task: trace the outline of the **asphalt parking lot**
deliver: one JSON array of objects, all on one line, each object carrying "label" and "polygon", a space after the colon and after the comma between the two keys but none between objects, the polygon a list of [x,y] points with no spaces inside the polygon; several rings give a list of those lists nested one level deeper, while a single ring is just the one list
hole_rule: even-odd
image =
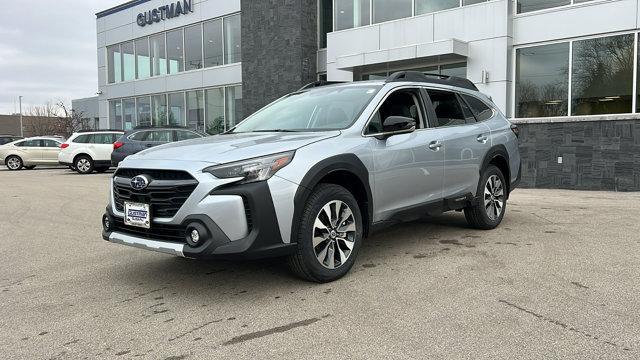
[{"label": "asphalt parking lot", "polygon": [[391,228],[366,240],[352,273],[337,282],[320,285],[297,280],[278,260],[254,262],[206,262],[192,261],[108,243],[100,238],[100,218],[107,201],[109,174],[81,176],[64,169],[11,172],[0,171],[0,347],[2,358],[141,358],[162,359],[223,358],[229,359],[320,358],[380,359],[385,358],[443,359],[640,358],[640,193],[517,190],[512,196],[503,224],[494,231],[470,230],[459,212]]}]

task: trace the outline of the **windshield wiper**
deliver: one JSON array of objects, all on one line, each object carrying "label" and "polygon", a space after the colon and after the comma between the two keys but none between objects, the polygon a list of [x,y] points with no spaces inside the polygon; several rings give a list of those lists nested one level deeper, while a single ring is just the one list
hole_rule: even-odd
[{"label": "windshield wiper", "polygon": [[260,129],[262,130],[253,130],[250,132],[300,132],[300,130],[282,129],[274,129],[264,130]]}]

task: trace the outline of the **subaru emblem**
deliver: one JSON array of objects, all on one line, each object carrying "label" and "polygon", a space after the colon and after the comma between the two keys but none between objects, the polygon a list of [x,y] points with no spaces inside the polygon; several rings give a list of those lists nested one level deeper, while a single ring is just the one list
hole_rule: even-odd
[{"label": "subaru emblem", "polygon": [[142,175],[138,175],[138,176],[133,177],[130,182],[131,186],[134,190],[142,190],[146,188],[149,184],[149,180],[146,176]]}]

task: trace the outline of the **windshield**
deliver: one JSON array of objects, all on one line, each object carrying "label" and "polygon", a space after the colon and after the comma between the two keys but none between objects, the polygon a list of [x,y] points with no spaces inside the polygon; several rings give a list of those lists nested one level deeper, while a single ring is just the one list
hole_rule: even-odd
[{"label": "windshield", "polygon": [[320,88],[290,94],[284,98],[267,106],[235,127],[231,132],[282,131],[310,131],[321,130],[344,129],[350,126],[380,89],[382,85],[363,85],[361,86],[344,86]]}]

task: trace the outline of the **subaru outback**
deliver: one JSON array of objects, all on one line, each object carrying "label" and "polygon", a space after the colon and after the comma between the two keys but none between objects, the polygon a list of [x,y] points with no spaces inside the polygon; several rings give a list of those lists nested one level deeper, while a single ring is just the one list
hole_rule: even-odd
[{"label": "subaru outback", "polygon": [[491,230],[500,224],[505,214],[507,198],[520,179],[520,156],[518,150],[517,130],[485,95],[466,79],[413,72],[398,72],[385,80],[344,83],[313,83],[268,105],[221,135],[158,146],[127,157],[112,176],[110,202],[102,219],[103,238],[111,242],[196,259],[214,259],[286,257],[292,271],[304,279],[317,282],[333,281],[345,275],[353,265],[365,237],[386,226],[452,210],[463,211],[471,227]]}]

